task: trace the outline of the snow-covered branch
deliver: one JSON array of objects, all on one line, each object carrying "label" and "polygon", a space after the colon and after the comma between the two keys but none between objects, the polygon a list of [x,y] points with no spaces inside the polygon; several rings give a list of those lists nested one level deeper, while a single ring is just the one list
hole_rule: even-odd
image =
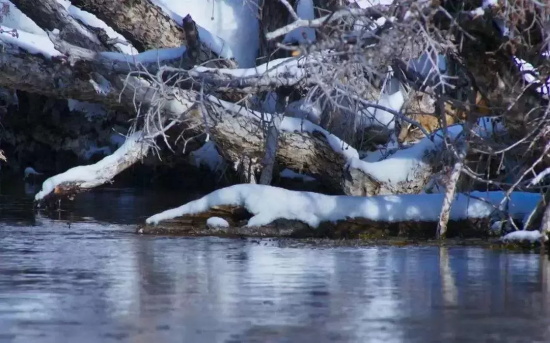
[{"label": "snow-covered branch", "polygon": [[136,132],[132,136],[128,137],[123,145],[111,155],[92,165],[75,167],[70,169],[63,173],[47,179],[42,185],[42,189],[35,197],[35,201],[46,201],[48,197],[67,196],[110,182],[115,176],[124,170],[145,157],[148,153],[151,147],[151,141],[143,139],[141,132]]},{"label": "snow-covered branch", "polygon": [[383,16],[382,12],[375,7],[371,7],[363,9],[351,9],[347,8],[319,18],[311,20],[299,19],[290,24],[273,31],[266,34],[266,39],[271,40],[283,36],[296,29],[303,27],[318,28],[339,20],[345,17],[372,17],[376,19]]}]

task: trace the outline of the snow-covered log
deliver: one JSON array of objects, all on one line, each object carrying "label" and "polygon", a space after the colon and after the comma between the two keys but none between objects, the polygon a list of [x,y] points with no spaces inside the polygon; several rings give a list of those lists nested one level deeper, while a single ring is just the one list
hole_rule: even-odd
[{"label": "snow-covered log", "polygon": [[58,30],[60,38],[74,45],[98,51],[110,50],[99,38],[97,34],[88,27],[81,23],[71,16],[65,7],[61,3],[56,0],[43,0],[39,1],[27,0],[12,0],[12,3],[23,12],[27,14],[34,22],[42,28],[49,31]]},{"label": "snow-covered log", "polygon": [[[414,232],[408,230],[422,230],[415,235],[428,238],[434,234],[444,194],[399,195],[367,197],[329,196],[315,193],[290,191],[270,186],[254,185],[237,185],[215,191],[208,195],[177,208],[171,209],[155,215],[145,220],[148,225],[139,229],[143,233],[159,232],[159,226],[172,233],[187,233],[187,226],[192,223],[198,230],[205,225],[206,218],[213,215],[222,217],[231,223],[231,228],[225,229],[226,233],[281,236],[297,235],[307,229],[308,235],[314,236],[316,230],[330,237],[340,234],[344,231],[355,237],[370,233],[377,237],[386,237],[391,235],[414,236]],[[469,195],[459,194],[450,213],[451,223],[462,223],[462,228],[455,226],[452,230],[454,236],[465,236],[472,233],[467,230],[475,229],[478,236],[490,236],[490,222],[495,210],[505,196],[505,192],[476,192]],[[511,217],[520,220],[535,207],[541,195],[534,193],[518,193],[512,193],[508,209]],[[468,221],[472,222],[470,229],[463,225]],[[280,220],[284,221],[284,225],[276,225]]]},{"label": "snow-covered log", "polygon": [[85,189],[92,188],[106,183],[112,180],[113,177],[139,160],[146,156],[151,146],[151,142],[143,138],[141,132],[137,132],[126,139],[125,143],[111,155],[92,165],[75,167],[63,173],[47,179],[42,186],[42,190],[35,196],[35,200],[42,201],[52,194],[68,194],[77,193]]},{"label": "snow-covered log", "polygon": [[175,22],[159,7],[154,5],[152,1],[146,0],[119,1],[101,0],[71,0],[72,4],[95,15],[124,36],[127,39],[140,51],[159,48],[181,46],[185,41],[185,36],[181,24]]},{"label": "snow-covered log", "polygon": [[74,167],[65,172],[49,178],[43,182],[41,191],[35,195],[35,201],[46,202],[53,198],[71,196],[82,191],[102,185],[111,181],[117,175],[121,172],[144,158],[148,153],[152,145],[152,140],[149,138],[144,138],[142,132],[137,132],[128,137],[123,145],[111,155],[108,156],[96,163],[91,165]]},{"label": "snow-covered log", "polygon": [[[119,1],[101,0],[73,0],[72,4],[95,15],[116,31],[123,35],[138,51],[142,51],[161,48],[179,47],[188,43],[185,31],[183,27],[183,19],[170,12],[168,8],[163,7],[161,2],[146,0]],[[200,53],[197,61],[201,63],[218,59],[214,64],[232,68],[236,66],[236,62],[228,58],[234,57],[229,53],[225,42],[209,33],[201,27],[193,23],[195,34],[199,34]]]}]

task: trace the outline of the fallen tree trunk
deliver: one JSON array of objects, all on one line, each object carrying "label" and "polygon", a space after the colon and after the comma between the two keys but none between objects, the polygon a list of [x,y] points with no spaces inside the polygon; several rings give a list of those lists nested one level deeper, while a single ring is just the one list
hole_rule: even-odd
[{"label": "fallen tree trunk", "polygon": [[74,0],[70,2],[76,6],[95,15],[130,41],[139,51],[167,47],[177,47],[185,44],[185,36],[181,27],[176,23],[159,7],[148,0],[116,1],[104,0]]},{"label": "fallen tree trunk", "polygon": [[46,30],[52,31],[57,28],[60,32],[58,37],[74,45],[98,51],[111,50],[99,38],[95,32],[73,18],[68,12],[65,7],[55,0],[43,0],[39,1],[27,0],[12,0],[13,4],[32,19],[37,25]]},{"label": "fallen tree trunk", "polygon": [[[149,0],[115,1],[105,0],[73,0],[72,4],[95,15],[127,39],[140,52],[148,50],[162,48],[179,47],[183,45],[188,45],[188,38],[183,26],[184,17],[181,22],[176,22],[159,4]],[[199,39],[200,47],[200,52],[197,59],[199,63],[215,60],[214,65],[230,68],[236,68],[236,61],[225,58],[224,52],[227,48],[218,38],[213,36],[207,30],[201,30],[197,25],[196,29],[202,34],[210,36]]]},{"label": "fallen tree trunk", "polygon": [[[258,237],[263,238],[267,237],[288,238],[325,238],[339,240],[358,239],[364,241],[376,241],[395,238],[418,239],[424,240],[431,239],[436,236],[437,228],[437,223],[428,221],[379,222],[361,219],[350,219],[333,222],[324,222],[317,228],[312,228],[299,221],[293,220],[277,220],[267,225],[252,227],[246,226],[244,218],[240,220],[227,214],[220,215],[220,211],[213,211],[194,216],[188,216],[165,222],[158,225],[141,225],[136,228],[136,233],[148,235],[201,236],[236,237]],[[448,224],[447,238],[484,238],[495,237],[494,233],[490,231],[491,221],[487,218],[477,219],[451,220]],[[206,224],[207,219],[213,217],[220,217],[232,223],[230,227],[212,227]],[[245,209],[237,207],[227,209],[228,212],[241,213]]]},{"label": "fallen tree trunk", "polygon": [[144,138],[141,132],[136,132],[132,136],[128,137],[123,145],[111,155],[92,165],[75,167],[53,177],[49,178],[43,183],[41,191],[35,196],[35,200],[47,205],[52,202],[55,202],[60,195],[71,198],[74,194],[102,185],[111,181],[115,176],[142,159],[147,155],[152,146],[152,138]]},{"label": "fallen tree trunk", "polygon": [[[259,116],[240,106],[233,105],[231,112],[217,103],[215,98],[208,102],[209,106],[207,113],[191,112],[187,117],[183,116],[191,104],[201,99],[201,95],[197,92],[164,87],[164,93],[159,93],[154,84],[134,77],[127,77],[122,73],[112,73],[117,68],[128,68],[128,64],[87,50],[72,48],[70,44],[56,42],[56,46],[71,55],[72,66],[64,60],[61,53],[58,58],[49,59],[27,53],[12,45],[7,46],[7,53],[0,55],[0,85],[13,89],[18,89],[54,97],[75,99],[105,104],[109,106],[121,106],[131,110],[139,106],[145,108],[161,104],[159,110],[166,119],[185,120],[194,128],[194,134],[209,132],[226,158],[236,162],[241,156],[258,157],[258,162],[263,155],[263,133],[259,128]],[[410,188],[398,186],[386,188],[380,186],[385,180],[372,176],[362,167],[363,162],[358,159],[357,152],[339,139],[307,121],[294,120],[287,128],[281,138],[278,161],[281,165],[316,176],[337,193],[360,195],[386,194],[390,192],[404,193],[410,192]],[[428,173],[415,171],[416,166],[412,166],[414,177],[421,185],[425,185]],[[349,159],[343,156],[353,151],[354,162],[346,169]],[[427,166],[424,162],[419,160],[420,166]],[[422,187],[414,187],[412,191],[418,191]],[[287,123],[291,123],[294,118],[287,118]],[[158,63],[150,62],[151,68]],[[146,63],[140,63],[141,66],[147,68]],[[405,179],[402,184],[411,182]],[[373,164],[370,169],[377,169]],[[238,117],[233,114],[241,112]]]},{"label": "fallen tree trunk", "polygon": [[[416,238],[431,238],[435,236],[441,205],[444,199],[444,194],[433,194],[365,197],[331,196],[307,192],[295,192],[269,186],[255,185],[237,185],[216,191],[199,199],[155,215],[146,220],[148,225],[138,228],[138,233],[153,233],[195,235],[235,235],[258,236],[296,237],[361,238],[387,238],[393,236]],[[456,200],[450,215],[448,237],[488,237],[491,233],[491,221],[495,208],[505,195],[504,192],[473,193],[471,198],[467,195],[460,195]],[[508,208],[511,218],[520,220],[535,207],[541,195],[530,193],[513,193]],[[220,216],[228,222],[222,225],[206,227],[207,218]]]}]

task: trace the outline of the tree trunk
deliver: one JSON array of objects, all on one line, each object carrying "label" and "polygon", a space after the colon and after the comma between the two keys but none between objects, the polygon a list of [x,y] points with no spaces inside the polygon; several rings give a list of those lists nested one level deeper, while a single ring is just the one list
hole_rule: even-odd
[{"label": "tree trunk", "polygon": [[134,45],[139,51],[143,51],[151,49],[167,47],[176,47],[185,44],[185,36],[182,28],[176,23],[158,7],[148,0],[115,1],[107,0],[72,0],[72,4],[95,15],[122,35]]},{"label": "tree trunk", "polygon": [[288,94],[281,90],[277,92],[276,109],[276,113],[272,116],[272,120],[268,128],[266,142],[265,155],[263,161],[263,169],[260,178],[260,184],[268,185],[271,184],[273,174],[273,170],[276,162],[276,157],[278,146],[281,124],[284,116],[284,112],[288,104]]},{"label": "tree trunk", "polygon": [[57,28],[60,32],[59,37],[64,40],[74,45],[97,51],[102,51],[109,50],[97,36],[96,33],[70,16],[66,9],[59,3],[55,0],[42,0],[38,1],[30,0],[13,0],[12,3],[43,29],[51,31]]},{"label": "tree trunk", "polygon": [[[278,0],[260,0],[259,4],[260,30],[260,48],[258,64],[266,63],[267,61],[288,56],[288,52],[277,48],[276,44],[282,39],[269,41],[266,38],[266,34],[289,23],[290,14],[287,8]],[[296,0],[289,0],[289,4],[293,6],[296,4]]]}]

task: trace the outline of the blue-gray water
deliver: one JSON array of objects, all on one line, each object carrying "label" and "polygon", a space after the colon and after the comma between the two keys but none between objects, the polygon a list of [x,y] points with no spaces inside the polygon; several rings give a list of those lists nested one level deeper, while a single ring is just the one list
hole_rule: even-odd
[{"label": "blue-gray water", "polygon": [[273,241],[208,238],[174,238],[135,235],[131,223],[164,208],[180,203],[186,197],[176,194],[151,194],[140,191],[113,189],[80,195],[70,211],[59,213],[59,220],[31,214],[29,199],[0,195],[0,342],[372,342],[550,342],[550,262],[539,255],[502,253],[475,247],[403,247],[324,248],[283,244]]}]

